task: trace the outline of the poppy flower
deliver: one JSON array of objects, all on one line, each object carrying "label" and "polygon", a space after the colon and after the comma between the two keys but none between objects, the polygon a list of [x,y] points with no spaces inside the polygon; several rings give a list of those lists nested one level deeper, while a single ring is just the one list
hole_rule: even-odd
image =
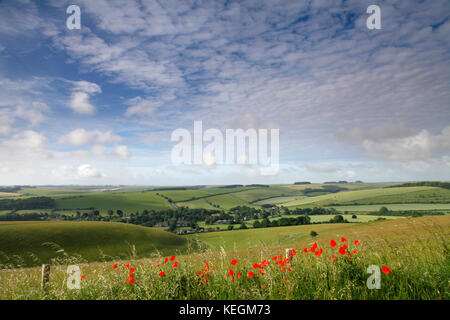
[{"label": "poppy flower", "polygon": [[159,275],[160,276],[162,277],[166,275],[165,274],[164,272],[160,272]]},{"label": "poppy flower", "polygon": [[346,242],[348,240],[344,237],[342,237],[341,240],[342,242]]},{"label": "poppy flower", "polygon": [[134,282],[134,278],[130,278],[128,281],[129,284],[130,282],[130,284]]},{"label": "poppy flower", "polygon": [[314,243],[310,250],[312,252],[314,252],[316,249],[318,245],[316,244],[318,243]]},{"label": "poppy flower", "polygon": [[309,249],[305,248],[304,247],[303,252],[308,252],[308,250]]},{"label": "poppy flower", "polygon": [[277,260],[277,256],[273,256],[275,257],[272,257],[272,260]]},{"label": "poppy flower", "polygon": [[238,279],[241,279],[240,274],[241,273],[238,273],[236,274]]},{"label": "poppy flower", "polygon": [[177,267],[179,263],[176,261],[173,265],[172,267],[175,268]]},{"label": "poppy flower", "polygon": [[264,260],[261,264],[261,266],[265,266],[269,265],[269,261],[268,260]]},{"label": "poppy flower", "polygon": [[321,253],[322,255],[323,250],[321,247],[319,250],[315,252],[315,255],[318,257],[320,257]]},{"label": "poppy flower", "polygon": [[296,251],[294,250],[293,249],[290,253],[291,257],[294,257],[296,255]]},{"label": "poppy flower", "polygon": [[294,271],[293,270],[293,268],[291,267],[287,270],[290,272]]},{"label": "poppy flower", "polygon": [[234,272],[231,268],[228,273],[231,277],[232,276],[234,275]]},{"label": "poppy flower", "polygon": [[382,272],[386,273],[384,274],[389,274],[391,271],[389,267],[383,266],[382,267]]},{"label": "poppy flower", "polygon": [[116,264],[115,264],[113,265],[113,269],[115,269],[119,266]]},{"label": "poppy flower", "polygon": [[258,269],[256,268],[261,268],[261,265],[256,263],[253,265],[253,268]]},{"label": "poppy flower", "polygon": [[335,256],[333,255],[328,258],[331,260],[335,259]]},{"label": "poppy flower", "polygon": [[284,282],[286,282],[286,279],[284,278],[281,280]]},{"label": "poppy flower", "polygon": [[158,265],[157,263],[155,267],[159,267],[159,263]]},{"label": "poppy flower", "polygon": [[175,257],[176,256],[171,256],[170,260],[171,262],[174,261]]},{"label": "poppy flower", "polygon": [[336,241],[335,240],[331,240],[330,242],[330,246],[333,247],[337,246],[336,245]]},{"label": "poppy flower", "polygon": [[129,266],[131,265],[127,264],[125,265],[126,269],[129,269],[131,267]]},{"label": "poppy flower", "polygon": [[357,251],[355,250],[353,250],[353,255],[356,255],[357,253]]},{"label": "poppy flower", "polygon": [[81,277],[81,281],[82,280],[85,278],[83,274]]},{"label": "poppy flower", "polygon": [[202,271],[197,271],[197,274],[200,275],[202,274]]},{"label": "poppy flower", "polygon": [[264,269],[260,269],[259,272],[260,274],[264,275],[265,272]]},{"label": "poppy flower", "polygon": [[346,251],[346,248],[343,246],[342,245],[339,249],[339,253],[342,255],[345,255]]},{"label": "poppy flower", "polygon": [[135,268],[131,268],[129,272],[129,274],[133,274],[135,270]]},{"label": "poppy flower", "polygon": [[254,273],[251,271],[248,272],[248,277],[250,278],[254,276]]},{"label": "poppy flower", "polygon": [[357,240],[355,240],[354,243],[355,245],[359,245],[361,243]]},{"label": "poppy flower", "polygon": [[167,263],[168,262],[168,258],[166,257],[164,261],[164,263]]},{"label": "poppy flower", "polygon": [[235,259],[231,261],[231,265],[233,265],[233,266],[237,264],[237,259],[236,261]]}]

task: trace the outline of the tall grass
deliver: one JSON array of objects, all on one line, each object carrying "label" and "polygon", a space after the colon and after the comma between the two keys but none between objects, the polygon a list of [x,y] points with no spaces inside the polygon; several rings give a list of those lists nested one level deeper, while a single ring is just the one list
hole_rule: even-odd
[{"label": "tall grass", "polygon": [[[337,249],[342,243],[337,239],[338,245],[334,249],[330,246],[329,239],[321,239],[317,245],[324,250],[320,258],[311,252],[304,253],[300,244],[293,246],[297,253],[290,263],[286,263],[287,269],[282,272],[272,257],[285,254],[280,247],[270,247],[248,250],[216,251],[209,249],[202,252],[176,257],[174,261],[164,262],[164,255],[151,259],[133,259],[131,254],[129,260],[103,263],[87,263],[79,258],[62,254],[52,267],[50,281],[44,291],[40,286],[40,269],[11,269],[0,271],[0,299],[153,299],[217,299],[221,300],[246,299],[393,299],[449,299],[450,260],[448,242],[448,233],[436,226],[430,226],[426,235],[423,230],[414,237],[407,240],[393,240],[389,238],[366,239],[357,246],[352,244],[354,239],[348,239],[349,252],[358,251],[349,258],[339,254]],[[368,276],[367,269],[368,265],[387,266],[392,270],[389,274],[381,273],[381,289],[367,289],[366,283]],[[65,264],[80,264],[83,277],[80,290],[69,290],[66,285],[67,277]],[[253,263],[261,263],[266,258],[270,263],[263,268],[265,273],[261,274],[253,267]],[[124,283],[130,273],[125,264],[135,268],[133,283]],[[204,271],[206,261],[209,266],[209,276],[202,274],[206,282],[201,280],[198,271]],[[234,281],[228,273],[231,268],[235,272]],[[254,272],[254,276],[250,278],[246,275],[250,271]],[[176,268],[171,267],[175,261],[180,262]],[[236,265],[231,265],[232,258],[238,261]],[[158,276],[162,270],[166,276]],[[332,255],[337,257],[332,260],[328,259]],[[118,265],[117,269],[112,268],[114,263]],[[236,276],[239,271],[241,279]]]}]

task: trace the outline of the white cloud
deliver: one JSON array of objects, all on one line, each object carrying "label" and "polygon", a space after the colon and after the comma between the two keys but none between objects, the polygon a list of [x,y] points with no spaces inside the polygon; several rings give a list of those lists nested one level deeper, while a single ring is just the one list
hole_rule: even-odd
[{"label": "white cloud", "polygon": [[122,159],[126,160],[130,158],[131,154],[131,153],[127,146],[123,145],[119,145],[121,146],[116,146],[114,149],[115,154],[117,155]]},{"label": "white cloud", "polygon": [[93,144],[104,144],[120,142],[122,140],[120,136],[114,134],[110,131],[102,132],[98,130],[88,131],[82,128],[79,128],[72,131],[66,135],[60,138],[59,142],[64,144],[68,144],[76,146],[88,145]]},{"label": "white cloud", "polygon": [[10,139],[6,140],[3,144],[4,146],[8,147],[12,150],[19,150],[23,151],[30,150],[35,150],[39,151],[44,149],[48,143],[48,139],[43,135],[37,132],[30,130],[25,130],[27,131],[20,132],[16,134]]},{"label": "white cloud", "polygon": [[424,160],[429,159],[442,153],[450,151],[450,127],[446,127],[440,135],[432,135],[426,130],[421,130],[418,134],[409,136],[404,138],[394,138],[378,142],[370,140],[364,140],[362,145],[365,150],[371,157],[382,160],[399,161],[407,161]]},{"label": "white cloud", "polygon": [[100,178],[106,176],[100,172],[90,164],[83,164],[76,168],[72,167],[74,166],[61,165],[56,168],[52,170],[52,173],[55,177],[65,179],[81,179]]},{"label": "white cloud", "polygon": [[125,113],[126,116],[131,116],[135,115],[140,116],[152,116],[154,113],[158,104],[157,102],[146,100],[139,97],[132,99],[130,102],[132,105],[128,107]]},{"label": "white cloud", "polygon": [[69,106],[75,113],[82,114],[90,115],[95,113],[96,109],[89,101],[91,95],[101,92],[101,88],[97,84],[85,81],[79,81],[77,82],[73,82],[74,87],[69,104]]}]

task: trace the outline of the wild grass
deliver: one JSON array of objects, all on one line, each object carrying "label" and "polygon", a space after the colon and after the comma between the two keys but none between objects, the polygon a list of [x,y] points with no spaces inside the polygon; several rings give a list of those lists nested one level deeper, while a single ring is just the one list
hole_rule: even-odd
[{"label": "wild grass", "polygon": [[[40,286],[40,268],[26,269],[12,269],[0,271],[0,299],[98,299],[102,300],[133,299],[178,299],[214,299],[225,300],[242,299],[246,300],[259,299],[409,299],[449,299],[450,260],[448,243],[450,220],[445,216],[368,223],[367,226],[354,229],[340,229],[321,234],[315,239],[302,239],[289,245],[265,246],[250,249],[234,248],[228,250],[206,249],[201,252],[178,256],[164,264],[164,254],[152,259],[137,259],[132,256],[125,260],[103,263],[86,264],[82,259],[78,261],[76,257],[62,257],[52,269],[49,283],[44,291]],[[381,272],[381,288],[371,290],[365,285],[369,275],[367,269],[369,265],[386,266],[392,271],[388,274]],[[66,269],[69,264],[80,264],[83,279],[80,290],[69,290],[66,285],[67,278]],[[283,272],[272,258],[281,254],[285,259],[285,251],[287,247],[296,249],[296,254],[291,262],[285,264],[286,268]],[[358,251],[350,259],[337,253],[343,236],[347,237],[348,252]],[[319,257],[311,252],[303,253],[302,248],[310,248],[315,241],[324,252]],[[252,264],[258,263],[268,259],[269,264],[263,268],[264,276]],[[130,272],[126,265],[135,268],[133,283],[124,283]],[[329,245],[332,238],[339,244],[333,248]],[[235,272],[233,281],[228,273],[231,268]],[[208,263],[209,276],[205,275],[205,263]],[[251,271],[255,273],[251,279],[246,275]],[[360,240],[360,245],[353,244],[353,240]],[[230,264],[233,259],[238,260],[236,265]],[[173,268],[174,261],[179,262],[177,267]],[[336,255],[335,259],[329,260],[330,255]],[[158,276],[163,271],[166,276]],[[118,268],[112,268],[117,262]],[[202,271],[203,278],[197,272]],[[241,279],[237,278],[238,271]]]}]

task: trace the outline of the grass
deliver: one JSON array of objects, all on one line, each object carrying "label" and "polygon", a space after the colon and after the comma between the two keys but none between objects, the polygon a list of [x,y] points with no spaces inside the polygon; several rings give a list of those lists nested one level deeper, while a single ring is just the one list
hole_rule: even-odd
[{"label": "grass", "polygon": [[55,261],[66,256],[78,256],[84,261],[97,261],[108,260],[130,254],[134,250],[135,255],[141,257],[147,257],[159,251],[165,252],[170,251],[185,251],[189,243],[188,239],[156,229],[121,223],[97,222],[1,222],[0,227],[0,265],[21,266],[26,267]]},{"label": "grass", "polygon": [[293,207],[300,206],[308,204],[321,205],[329,205],[339,203],[345,203],[351,201],[360,201],[364,199],[368,199],[377,197],[381,196],[394,195],[402,195],[418,191],[435,190],[440,189],[435,187],[396,187],[394,188],[389,188],[373,189],[350,191],[344,191],[336,193],[323,195],[319,196],[306,198],[289,202],[284,204],[284,206]]},{"label": "grass", "polygon": [[[319,225],[316,230],[319,234],[315,239],[301,235],[291,241],[261,245],[257,248],[232,248],[227,251],[208,250],[198,253],[175,257],[179,264],[177,268],[173,268],[171,263],[163,263],[163,256],[151,259],[136,260],[131,258],[117,262],[119,267],[114,270],[111,263],[80,264],[83,280],[80,290],[68,290],[65,284],[68,277],[65,266],[54,266],[46,290],[40,290],[40,268],[0,271],[1,292],[0,299],[156,299],[212,299],[229,300],[280,299],[284,300],[297,299],[449,299],[449,284],[450,268],[448,246],[448,239],[450,228],[450,216],[441,216],[347,225]],[[391,270],[390,274],[381,273],[381,289],[369,290],[365,284],[369,276],[367,269],[369,265],[388,266]],[[342,236],[347,238],[350,251],[357,250],[350,260],[329,246],[330,238],[339,241]],[[282,271],[271,258],[284,253],[286,247],[294,248],[297,253],[290,263],[285,260],[286,269]],[[319,248],[323,248],[323,254],[319,257],[311,253],[303,253],[302,248],[309,248],[316,241]],[[127,262],[135,268],[133,284],[124,284],[129,272],[124,266]],[[270,263],[263,268],[264,276],[251,266],[255,263],[261,263],[265,258]],[[230,269],[241,274],[241,280],[234,274],[234,282],[228,274]],[[361,241],[359,246],[352,245],[355,239]],[[248,271],[254,272],[255,276],[247,278]],[[238,262],[233,267],[230,262],[233,258]],[[332,261],[328,258],[332,255],[337,256]],[[163,270],[166,276],[157,276]],[[268,240],[262,233],[261,239]]]},{"label": "grass", "polygon": [[339,206],[331,207],[341,212],[347,211],[352,212],[373,212],[378,211],[382,206],[386,207],[390,210],[395,211],[406,211],[410,210],[419,211],[435,211],[450,210],[450,203],[436,203],[438,204],[430,203],[407,203],[403,204],[386,204],[364,205],[357,205]]}]

